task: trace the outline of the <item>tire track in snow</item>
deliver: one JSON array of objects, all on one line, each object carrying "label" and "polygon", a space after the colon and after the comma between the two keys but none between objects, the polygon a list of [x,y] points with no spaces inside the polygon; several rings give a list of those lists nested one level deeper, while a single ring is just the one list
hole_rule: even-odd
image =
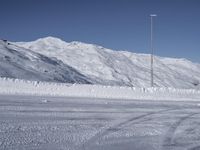
[{"label": "tire track in snow", "polygon": [[[183,122],[187,120],[193,116],[199,114],[200,114],[200,113],[191,113],[187,115],[183,117],[182,117],[175,122],[175,123],[170,126],[164,138],[163,142],[161,146],[163,150],[171,150],[172,146],[175,146],[174,140],[175,136],[175,133],[179,127],[183,124]],[[196,147],[193,148],[195,149],[189,149],[192,150],[196,150]],[[197,147],[200,148],[200,146]]]},{"label": "tire track in snow", "polygon": [[200,145],[197,145],[193,147],[188,149],[189,150],[200,150]]},{"label": "tire track in snow", "polygon": [[[122,122],[116,124],[107,128],[104,130],[99,132],[91,138],[85,142],[82,146],[83,149],[84,147],[84,150],[87,150],[91,144],[92,143],[94,143],[99,140],[104,136],[108,134],[114,133],[119,131],[122,130],[118,127],[121,127],[127,124],[132,122],[133,123],[139,123],[134,121],[137,121],[146,117],[158,114],[165,112],[176,110],[178,110],[181,108],[169,108],[171,109],[167,109],[154,112],[147,113],[134,117],[132,117]],[[113,130],[117,128],[118,128],[118,130]]]}]

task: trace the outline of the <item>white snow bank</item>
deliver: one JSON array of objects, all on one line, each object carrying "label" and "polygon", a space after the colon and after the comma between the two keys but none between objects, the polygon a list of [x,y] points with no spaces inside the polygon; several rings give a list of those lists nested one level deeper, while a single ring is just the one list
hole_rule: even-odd
[{"label": "white snow bank", "polygon": [[156,100],[192,100],[197,101],[195,100],[200,100],[200,92],[199,90],[191,89],[185,89],[163,88],[138,88],[130,87],[108,86],[97,85],[75,84],[52,83],[45,82],[29,81],[28,81],[16,79],[12,79],[0,78],[0,94],[3,95],[25,95],[48,96],[56,96],[79,97],[101,98],[120,99],[133,99]]}]

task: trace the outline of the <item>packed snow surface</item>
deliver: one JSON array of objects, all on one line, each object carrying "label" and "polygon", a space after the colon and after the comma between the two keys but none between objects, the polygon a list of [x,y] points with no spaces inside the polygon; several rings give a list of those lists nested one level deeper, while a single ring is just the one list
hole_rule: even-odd
[{"label": "packed snow surface", "polygon": [[10,96],[0,95],[0,149],[3,150],[200,150],[200,111],[199,102],[185,102],[181,101],[177,102],[171,101],[159,101],[131,100],[127,101],[123,99],[113,99],[79,98],[40,96]]},{"label": "packed snow surface", "polygon": [[[137,54],[125,51],[114,51],[97,45],[78,42],[72,42],[68,43],[57,38],[51,37],[45,37],[32,42],[9,42],[13,44],[8,45],[8,41],[6,47],[1,43],[0,51],[8,51],[8,48],[16,50],[16,54],[20,52],[20,56],[18,62],[24,62],[24,55],[29,58],[28,64],[34,64],[33,61],[37,59],[38,65],[41,68],[40,73],[41,78],[38,79],[41,81],[46,81],[55,76],[55,81],[58,80],[62,82],[68,82],[67,79],[73,79],[75,82],[108,85],[118,85],[138,87],[150,87],[150,55],[146,54]],[[158,87],[190,88],[200,88],[200,64],[193,63],[185,59],[166,58],[154,56],[154,68],[155,86]],[[52,74],[51,70],[55,70],[56,66],[50,62],[52,61],[57,63],[62,64],[57,73]],[[9,68],[2,76],[12,77],[12,75]],[[28,71],[34,74],[39,71],[37,67],[30,66],[37,69],[32,70],[28,69]],[[13,60],[12,58],[4,56],[7,62],[4,61],[4,65],[9,64],[9,60]],[[33,52],[38,54],[48,60],[41,61],[40,57],[33,55]],[[49,75],[47,80],[45,75],[43,75],[41,70],[46,70],[49,72],[43,73]],[[13,70],[17,70],[22,67],[19,63],[18,68],[15,67]],[[71,71],[76,77],[65,77],[70,76]],[[16,77],[24,78],[24,73]],[[65,70],[68,70],[65,76]],[[71,69],[68,69],[70,65]]]}]

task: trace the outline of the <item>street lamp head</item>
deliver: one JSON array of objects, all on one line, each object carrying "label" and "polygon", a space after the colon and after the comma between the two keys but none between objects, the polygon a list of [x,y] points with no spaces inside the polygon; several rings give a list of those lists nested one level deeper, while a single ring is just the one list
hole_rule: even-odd
[{"label": "street lamp head", "polygon": [[156,17],[158,15],[154,14],[150,14],[151,17]]}]

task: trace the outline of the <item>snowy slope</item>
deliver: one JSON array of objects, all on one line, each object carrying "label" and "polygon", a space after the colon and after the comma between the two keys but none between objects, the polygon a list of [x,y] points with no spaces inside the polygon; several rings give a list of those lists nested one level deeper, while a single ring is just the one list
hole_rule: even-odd
[{"label": "snowy slope", "polygon": [[26,49],[15,45],[5,41],[0,40],[0,75],[1,77],[5,77],[23,79],[33,80],[40,81],[49,81],[58,82],[79,83],[90,83],[88,79],[77,71],[71,67],[65,64],[61,61],[55,58],[50,58],[41,54]]},{"label": "snowy slope", "polygon": [[[100,46],[78,42],[74,42],[68,43],[57,38],[51,37],[45,37],[32,42],[21,42],[13,43],[20,46],[42,54],[49,57],[55,57],[63,62],[68,65],[73,67],[81,73],[90,78],[93,83],[108,85],[123,85],[139,87],[149,87],[150,83],[150,56],[147,54],[137,54],[129,52],[123,51],[115,51],[108,49],[104,48]],[[155,57],[155,85],[158,87],[164,87],[187,88],[199,88],[200,76],[200,65],[191,62],[185,59],[164,58],[160,57]]]}]

